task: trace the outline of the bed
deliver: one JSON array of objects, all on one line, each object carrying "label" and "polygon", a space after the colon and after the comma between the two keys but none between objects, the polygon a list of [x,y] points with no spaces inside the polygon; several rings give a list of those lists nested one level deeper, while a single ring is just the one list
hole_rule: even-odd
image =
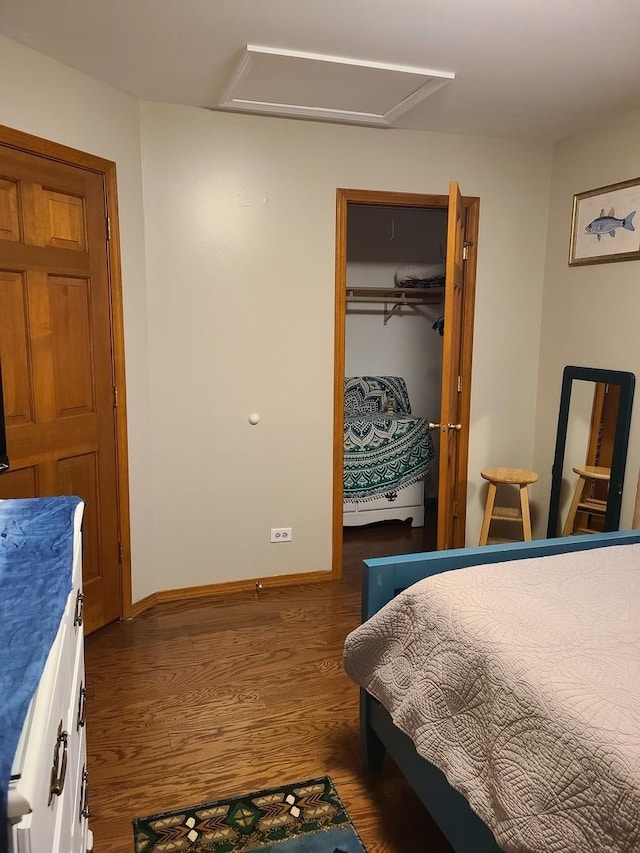
[{"label": "bed", "polygon": [[356,526],[384,520],[412,520],[412,526],[417,527],[424,525],[424,481],[435,453],[427,419],[413,415],[405,382],[402,377],[388,376],[357,376],[345,378],[344,400],[343,522],[344,526]]},{"label": "bed", "polygon": [[457,853],[489,853],[495,851],[554,853],[629,853],[640,850],[640,531],[632,530],[364,561],[362,624],[345,642],[344,667],[361,689],[361,730],[366,769],[378,770],[387,751],[410,782]]}]

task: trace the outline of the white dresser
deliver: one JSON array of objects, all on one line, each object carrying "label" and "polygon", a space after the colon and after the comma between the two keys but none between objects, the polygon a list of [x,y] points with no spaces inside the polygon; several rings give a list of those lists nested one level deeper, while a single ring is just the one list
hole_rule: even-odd
[{"label": "white dresser", "polygon": [[412,527],[424,527],[424,479],[416,483],[407,485],[378,498],[366,501],[348,502],[343,502],[343,526],[361,526],[375,522],[392,520],[405,521],[412,518]]},{"label": "white dresser", "polygon": [[72,586],[55,640],[49,653],[41,679],[30,705],[15,755],[8,792],[9,853],[85,853],[93,847],[92,835],[88,828],[88,790],[86,761],[85,706],[86,691],[84,668],[81,525],[84,505],[80,503],[75,510],[74,525]]}]

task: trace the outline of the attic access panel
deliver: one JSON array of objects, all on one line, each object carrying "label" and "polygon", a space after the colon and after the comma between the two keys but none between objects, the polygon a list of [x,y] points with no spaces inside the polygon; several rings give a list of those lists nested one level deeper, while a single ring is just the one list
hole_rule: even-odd
[{"label": "attic access panel", "polygon": [[386,126],[455,77],[454,73],[442,71],[317,54],[247,45],[241,63],[220,103],[219,107],[247,112]]}]

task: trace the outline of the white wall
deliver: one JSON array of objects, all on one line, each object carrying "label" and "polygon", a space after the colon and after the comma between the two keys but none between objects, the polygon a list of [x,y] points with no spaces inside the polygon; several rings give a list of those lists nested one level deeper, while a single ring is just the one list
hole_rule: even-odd
[{"label": "white wall", "polygon": [[[329,568],[331,563],[331,486],[335,191],[338,186],[446,194],[449,178],[459,179],[464,193],[482,197],[470,455],[469,542],[476,541],[482,509],[479,469],[489,465],[530,465],[532,456],[541,289],[551,152],[550,146],[470,137],[359,128],[225,114],[161,104],[142,104],[143,167],[141,176],[139,104],[133,98],[13,42],[0,37],[0,75],[13,83],[0,91],[0,121],[6,125],[116,161],[118,172],[126,343],[134,600],[161,589]],[[294,542],[280,547],[268,544],[268,528],[293,525]],[[251,410],[260,412],[261,424],[251,428],[246,420]],[[143,180],[147,223],[141,205]]]},{"label": "white wall", "polygon": [[120,218],[127,382],[133,578],[135,599],[153,590],[153,533],[148,496],[150,488],[150,459],[147,442],[150,431],[147,331],[139,105],[135,99],[51,59],[0,36],[0,122],[5,125],[112,160],[117,163],[119,212]]},{"label": "white wall", "polygon": [[[548,504],[551,462],[553,458],[562,374],[565,365],[574,365],[631,371],[640,377],[640,348],[638,344],[638,318],[640,314],[640,261],[626,261],[569,268],[568,260],[573,195],[638,176],[638,152],[640,144],[640,110],[615,119],[611,119],[603,126],[566,139],[555,146],[549,216],[539,373],[538,402],[534,464],[541,475],[541,482],[533,487],[541,502]],[[636,393],[631,428],[626,480],[622,506],[621,527],[628,528],[631,524],[640,458],[639,401]]]},{"label": "white wall", "polygon": [[[332,417],[334,339],[335,192],[337,187],[447,193],[449,179],[458,179],[465,194],[481,196],[478,284],[470,453],[469,542],[477,541],[484,497],[478,470],[494,464],[529,466],[532,462],[541,296],[551,155],[550,146],[481,138],[371,129],[219,113],[167,104],[142,104],[143,170],[149,294],[153,486],[149,496],[157,522],[157,558],[153,583],[157,589],[331,568]],[[279,546],[267,542],[270,526],[294,526],[294,542]],[[253,410],[261,415],[259,426],[251,427],[246,419]]]}]

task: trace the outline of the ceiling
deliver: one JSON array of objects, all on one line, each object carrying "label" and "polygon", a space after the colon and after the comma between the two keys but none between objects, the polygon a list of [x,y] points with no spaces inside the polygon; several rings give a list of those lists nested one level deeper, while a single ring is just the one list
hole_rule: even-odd
[{"label": "ceiling", "polygon": [[[352,120],[350,113],[388,114],[390,120],[363,122],[412,129],[553,141],[614,116],[640,107],[640,3],[635,0],[507,0],[285,0],[107,0],[0,0],[0,33],[142,99],[221,109],[259,110],[251,101],[320,103],[319,120]],[[368,63],[364,70],[348,64],[274,58],[262,54],[252,76],[239,73],[248,46],[325,55]],[[424,69],[456,75],[420,99],[416,94],[406,109],[396,109],[398,103],[420,87]],[[379,74],[378,65],[409,66],[409,73]],[[241,104],[234,103],[231,83],[240,76]],[[333,100],[343,113],[332,113]]]}]

